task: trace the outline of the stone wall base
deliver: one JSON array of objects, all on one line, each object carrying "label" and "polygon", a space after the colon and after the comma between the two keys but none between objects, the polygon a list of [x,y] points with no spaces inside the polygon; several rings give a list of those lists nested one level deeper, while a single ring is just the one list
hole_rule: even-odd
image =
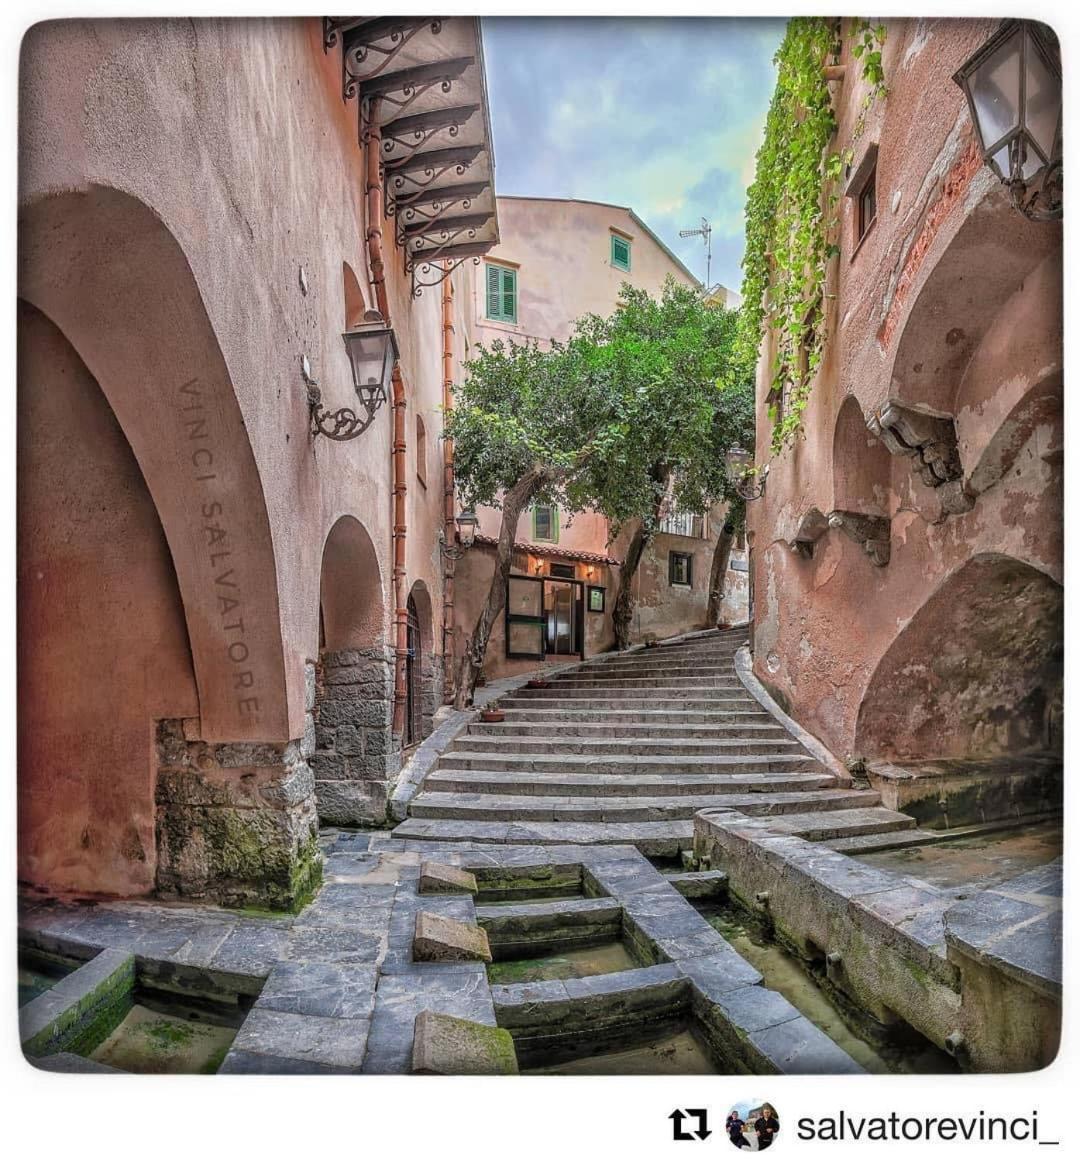
[{"label": "stone wall base", "polygon": [[310,666],[308,686],[314,718],[315,748],[311,761],[320,823],[348,827],[371,827],[386,823],[390,791],[401,765],[400,745],[392,734],[393,653],[381,647],[364,650],[323,651],[318,667]]},{"label": "stone wall base", "polygon": [[198,739],[197,720],[162,720],[157,727],[158,773],[156,791],[157,893],[210,900],[229,906],[259,906],[277,910],[297,910],[313,893],[321,878],[314,779],[307,760],[305,739],[282,744],[241,743],[209,744]]}]

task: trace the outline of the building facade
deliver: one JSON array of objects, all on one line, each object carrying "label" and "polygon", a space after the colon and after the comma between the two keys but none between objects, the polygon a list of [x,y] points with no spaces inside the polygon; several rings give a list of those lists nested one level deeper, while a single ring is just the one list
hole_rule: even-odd
[{"label": "building facade", "polygon": [[[990,36],[994,21],[888,20],[883,62],[888,94],[863,111],[868,88],[846,44],[831,87],[840,127],[829,149],[852,150],[841,201],[839,252],[827,274],[828,340],[804,418],[804,436],[770,462],[765,495],[749,505],[752,554],[754,671],[792,715],[837,753],[876,766],[939,759],[988,763],[1026,752],[1060,752],[1062,657],[1062,255],[1060,223],[1030,221],[1012,207],[1007,190],[983,162],[966,101],[952,74]],[[770,339],[766,337],[759,370],[757,437],[760,462],[769,446]]]},{"label": "building facade", "polygon": [[[658,296],[669,277],[686,286],[699,287],[698,280],[629,207],[577,200],[499,196],[500,242],[465,277],[466,350],[500,340],[544,343],[569,339],[576,320],[588,313],[608,316],[616,309],[624,281]],[[568,514],[545,504],[525,511],[519,521],[505,616],[494,628],[485,660],[485,676],[495,677],[586,657],[614,647],[612,614],[623,557],[633,529],[624,529],[614,536],[607,520],[597,513]],[[706,626],[712,556],[725,519],[723,505],[704,516],[672,513],[647,548],[635,577],[636,607],[631,641],[659,638]],[[499,509],[481,508],[476,546],[457,569],[457,649],[461,651],[489,590],[501,517]],[[736,547],[728,573],[722,619],[732,621],[746,618],[745,552]],[[723,306],[728,292],[720,286],[713,290],[714,301]]]},{"label": "building facade", "polygon": [[[47,23],[30,30],[21,49],[20,156],[18,601],[20,614],[19,797],[20,879],[48,890],[130,895],[154,892],[290,906],[318,879],[317,823],[379,823],[404,750],[426,731],[442,692],[446,515],[440,419],[466,327],[445,271],[480,255],[498,238],[479,24],[475,19],[313,19]],[[392,326],[400,354],[384,402],[355,439],[335,439],[339,408],[360,408],[345,334],[380,318]]]}]

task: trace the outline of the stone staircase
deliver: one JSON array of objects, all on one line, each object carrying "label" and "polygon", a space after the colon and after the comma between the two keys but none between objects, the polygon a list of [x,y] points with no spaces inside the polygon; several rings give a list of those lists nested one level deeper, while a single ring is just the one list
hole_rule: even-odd
[{"label": "stone staircase", "polygon": [[846,788],[745,690],[734,671],[733,656],[746,641],[746,630],[737,628],[650,649],[593,660],[553,678],[550,687],[518,690],[500,700],[506,721],[496,724],[474,723],[447,748],[410,804],[409,818],[394,831],[394,838],[443,843],[584,844],[632,844],[648,856],[673,858],[692,845],[694,813],[705,808],[732,808],[751,815],[775,815],[777,828],[793,835],[829,843],[873,843],[871,839],[914,828],[913,818],[881,807],[878,792]]}]

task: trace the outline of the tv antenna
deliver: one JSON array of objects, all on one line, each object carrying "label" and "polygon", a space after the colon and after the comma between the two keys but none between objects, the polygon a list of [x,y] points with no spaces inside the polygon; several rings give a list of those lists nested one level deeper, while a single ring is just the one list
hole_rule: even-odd
[{"label": "tv antenna", "polygon": [[711,225],[706,218],[702,217],[700,227],[679,231],[679,237],[683,238],[697,236],[702,236],[706,249],[706,270],[705,291],[708,292],[710,285],[711,261]]}]

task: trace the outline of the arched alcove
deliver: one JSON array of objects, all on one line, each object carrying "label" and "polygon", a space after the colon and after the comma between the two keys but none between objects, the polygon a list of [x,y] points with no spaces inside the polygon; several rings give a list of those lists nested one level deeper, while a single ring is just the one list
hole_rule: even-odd
[{"label": "arched alcove", "polygon": [[1013,468],[1021,451],[1034,435],[1036,446],[1032,452],[1049,460],[1062,455],[1064,437],[1063,394],[1063,377],[1059,369],[1031,387],[1014,406],[988,441],[967,482],[970,492],[977,496],[1001,481]]},{"label": "arched alcove", "polygon": [[833,510],[888,517],[888,499],[891,470],[891,457],[885,445],[868,430],[862,409],[855,396],[847,396],[837,416],[833,441]]},{"label": "arched alcove", "polygon": [[153,501],[132,450],[98,383],[60,330],[36,308],[18,302],[18,461],[17,542],[19,714],[19,878],[48,890],[140,894],[153,889],[156,869],[154,720],[198,718],[199,703],[183,606],[169,547]]},{"label": "arched alcove", "polygon": [[[944,415],[954,413],[956,391],[969,361],[1003,307],[1035,269],[1062,244],[1060,225],[1031,222],[1013,209],[1007,192],[997,182],[971,207],[935,262],[927,264],[928,275],[918,288],[906,318],[901,320],[890,377],[890,397],[908,406]],[[1007,247],[1001,244],[1002,237],[1010,239]]]},{"label": "arched alcove", "polygon": [[316,749],[310,761],[314,775],[319,818],[323,823],[338,826],[368,826],[385,822],[389,782],[400,764],[400,755],[392,734],[393,654],[387,645],[386,626],[387,605],[378,558],[369,533],[355,517],[344,514],[333,525],[324,543],[320,587],[321,638],[314,710]]},{"label": "arched alcove", "polygon": [[437,688],[440,678],[435,666],[433,609],[430,594],[425,583],[418,580],[411,589],[407,604],[408,634],[408,653],[406,669],[406,688],[407,692],[405,745],[416,744],[431,731],[434,713],[438,702]]},{"label": "arched alcove", "polygon": [[172,556],[184,608],[198,690],[202,738],[208,741],[286,741],[303,733],[302,684],[298,683],[290,706],[280,622],[276,562],[262,486],[243,417],[222,353],[187,258],[173,234],[146,204],[112,187],[90,186],[78,191],[40,198],[20,211],[19,293],[62,331],[104,394],[132,450],[153,501]]},{"label": "arched alcove", "polygon": [[343,262],[342,267],[345,321],[344,326],[347,331],[363,323],[367,306],[363,292],[353,269],[348,262]]},{"label": "arched alcove", "polygon": [[862,700],[856,728],[856,751],[869,757],[899,759],[992,757],[1050,745],[1050,722],[1061,690],[1063,657],[1063,589],[1050,576],[1021,561],[999,553],[975,556],[946,579],[904,627],[879,662]]},{"label": "arched alcove", "polygon": [[320,599],[323,649],[334,651],[368,649],[384,644],[384,598],[379,563],[371,538],[361,523],[352,516],[344,515],[334,524],[324,544],[320,586]]}]

